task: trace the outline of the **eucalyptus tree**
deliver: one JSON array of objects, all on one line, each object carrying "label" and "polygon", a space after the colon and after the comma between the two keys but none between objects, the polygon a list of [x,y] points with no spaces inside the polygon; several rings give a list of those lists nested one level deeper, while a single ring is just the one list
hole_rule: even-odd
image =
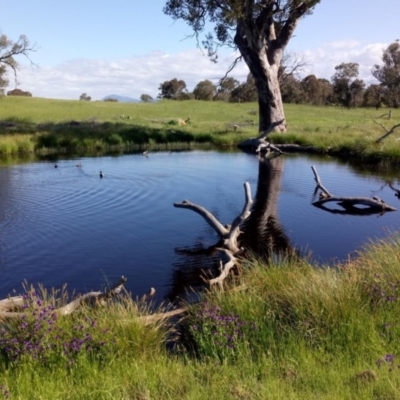
[{"label": "eucalyptus tree", "polygon": [[377,79],[384,90],[384,99],[387,106],[396,108],[400,107],[400,41],[398,40],[393,43],[391,43],[383,53],[382,59],[383,63],[383,66],[374,65],[372,72],[373,76]]},{"label": "eucalyptus tree", "polygon": [[216,86],[209,80],[203,80],[197,84],[193,91],[193,94],[196,100],[204,100],[208,101],[213,100],[217,90]]},{"label": "eucalyptus tree", "polygon": [[359,64],[350,62],[348,63],[342,63],[339,65],[335,66],[335,74],[331,77],[335,97],[338,102],[344,106],[348,107],[360,105],[362,101],[362,97],[365,87],[363,80],[357,79],[359,72]]},{"label": "eucalyptus tree", "polygon": [[17,84],[17,73],[20,66],[18,62],[16,57],[21,56],[21,55],[25,57],[32,63],[29,56],[31,52],[36,51],[35,46],[31,45],[28,39],[25,35],[21,35],[16,42],[8,38],[6,35],[2,34],[0,37],[0,90],[7,86],[9,82],[6,76],[8,70],[12,71],[14,75]]},{"label": "eucalyptus tree", "polygon": [[[236,61],[243,58],[255,80],[258,95],[259,111],[259,131],[266,131],[272,123],[282,122],[275,127],[275,131],[286,131],[286,125],[278,74],[284,51],[290,40],[300,19],[311,12],[321,0],[168,0],[163,11],[174,19],[181,19],[188,23],[198,41],[202,43],[212,60],[216,61],[218,57],[218,47],[225,45],[240,51],[240,56]],[[214,31],[207,33],[201,42],[200,36],[209,25]]]},{"label": "eucalyptus tree", "polygon": [[175,78],[174,79],[161,83],[158,90],[160,91],[158,98],[165,99],[171,99],[175,100],[182,99],[183,95],[187,93],[186,84],[183,80],[179,80]]}]

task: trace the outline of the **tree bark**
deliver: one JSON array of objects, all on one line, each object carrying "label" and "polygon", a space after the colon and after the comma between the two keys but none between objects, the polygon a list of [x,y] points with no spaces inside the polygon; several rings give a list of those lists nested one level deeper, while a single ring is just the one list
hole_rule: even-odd
[{"label": "tree bark", "polygon": [[278,121],[283,121],[274,127],[274,131],[279,132],[286,132],[286,124],[278,76],[278,72],[283,52],[283,47],[268,47],[266,43],[258,33],[248,27],[245,21],[239,21],[237,27],[237,31],[234,40],[254,79],[258,92],[259,114],[259,132],[267,130],[270,126]]}]

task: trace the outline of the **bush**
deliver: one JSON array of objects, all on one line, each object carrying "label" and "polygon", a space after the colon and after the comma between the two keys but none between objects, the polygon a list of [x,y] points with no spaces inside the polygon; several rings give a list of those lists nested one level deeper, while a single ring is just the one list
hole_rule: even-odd
[{"label": "bush", "polygon": [[32,97],[32,95],[29,91],[25,91],[15,88],[17,89],[12,90],[7,92],[7,96],[21,96]]}]

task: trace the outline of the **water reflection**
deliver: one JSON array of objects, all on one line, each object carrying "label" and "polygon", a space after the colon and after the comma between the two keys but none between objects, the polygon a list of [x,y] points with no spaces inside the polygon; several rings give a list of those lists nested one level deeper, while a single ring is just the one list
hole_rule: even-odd
[{"label": "water reflection", "polygon": [[260,158],[258,168],[258,176],[257,187],[251,215],[245,223],[244,232],[242,236],[242,246],[251,251],[257,256],[267,260],[273,254],[293,254],[294,250],[289,238],[285,232],[279,220],[278,211],[278,201],[281,190],[281,185],[285,162],[284,156],[272,159],[264,158]]},{"label": "water reflection", "polygon": [[[240,244],[248,255],[252,254],[267,261],[274,255],[298,255],[279,220],[278,211],[278,202],[285,161],[282,156],[274,159],[260,158],[258,165],[258,175],[256,192],[254,197],[251,215],[245,222],[240,237]],[[190,248],[179,248],[175,249],[180,261],[174,263],[172,285],[168,296],[169,300],[185,296],[189,288],[196,291],[204,285],[204,277],[210,278],[216,276],[223,253],[217,249],[223,245],[219,242],[206,248],[200,244]]]}]

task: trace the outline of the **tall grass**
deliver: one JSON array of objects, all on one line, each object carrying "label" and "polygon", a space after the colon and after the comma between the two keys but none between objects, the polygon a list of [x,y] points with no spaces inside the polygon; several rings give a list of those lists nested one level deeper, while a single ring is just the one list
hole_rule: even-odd
[{"label": "tall grass", "polygon": [[[166,399],[170,398],[189,399],[397,399],[400,395],[400,354],[399,350],[400,326],[398,319],[400,308],[400,236],[395,236],[390,240],[369,244],[354,260],[331,267],[316,268],[304,261],[288,259],[267,266],[255,259],[247,262],[241,276],[230,290],[224,292],[212,291],[206,294],[199,304],[189,306],[188,314],[181,322],[182,329],[174,333],[167,324],[144,326],[138,318],[140,311],[149,312],[127,297],[100,308],[87,307],[67,317],[53,318],[54,296],[42,295],[39,291],[27,293],[25,309],[37,312],[32,318],[3,325],[0,340],[0,398],[21,399]],[[166,349],[165,341],[180,338],[171,351]],[[8,349],[13,346],[25,351],[13,353]]]}]

